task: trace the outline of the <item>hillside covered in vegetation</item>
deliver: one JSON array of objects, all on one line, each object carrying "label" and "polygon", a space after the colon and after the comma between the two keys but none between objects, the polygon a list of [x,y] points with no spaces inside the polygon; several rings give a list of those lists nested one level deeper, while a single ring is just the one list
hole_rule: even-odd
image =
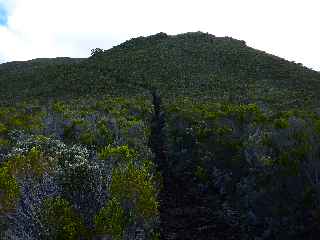
[{"label": "hillside covered in vegetation", "polygon": [[197,32],[170,36],[164,33],[129,40],[109,50],[94,49],[88,59],[57,58],[5,63],[0,66],[0,239],[10,240],[69,239],[155,240],[160,239],[264,239],[317,239],[320,233],[320,123],[319,101],[320,73],[297,64],[249,47],[244,41]]},{"label": "hillside covered in vegetation", "polygon": [[85,59],[58,58],[54,59],[37,59],[25,62],[13,62],[0,65],[1,100],[12,99],[21,99],[41,97],[42,99],[90,96],[100,96],[106,94],[140,95],[144,93],[149,95],[149,90],[156,89],[165,97],[187,96],[200,100],[228,101],[244,103],[258,103],[283,109],[289,107],[316,107],[318,102],[318,94],[320,74],[297,64],[249,47],[242,41],[227,37],[216,37],[212,35],[197,32],[171,36],[161,33],[152,36],[133,39],[106,51],[93,51],[92,57]]}]

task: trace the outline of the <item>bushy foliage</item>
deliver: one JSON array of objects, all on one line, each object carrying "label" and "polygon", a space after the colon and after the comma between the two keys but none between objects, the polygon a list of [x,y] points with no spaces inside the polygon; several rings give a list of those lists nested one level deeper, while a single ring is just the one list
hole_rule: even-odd
[{"label": "bushy foliage", "polygon": [[4,134],[7,133],[8,130],[6,126],[2,123],[0,123],[0,134]]},{"label": "bushy foliage", "polygon": [[12,175],[23,176],[30,175],[41,176],[44,172],[49,171],[50,167],[52,167],[52,165],[54,161],[54,159],[45,157],[42,151],[33,146],[27,153],[16,153],[8,158],[8,159],[4,164],[4,166],[8,168],[8,169]]},{"label": "bushy foliage", "polygon": [[66,200],[60,197],[54,198],[49,198],[44,201],[42,208],[41,216],[46,232],[42,237],[45,239],[51,239],[55,240],[62,239],[75,240],[86,235],[86,230],[83,221],[80,217],[75,211],[70,203]]},{"label": "bushy foliage", "polygon": [[77,210],[81,215],[85,221],[88,226],[92,226],[93,222],[93,217],[102,206],[106,197],[106,191],[105,185],[107,182],[102,174],[103,169],[98,169],[102,167],[102,166],[90,164],[85,162],[80,162],[67,166],[65,166],[58,176],[58,182],[62,189],[62,196],[73,204]]},{"label": "bushy foliage", "polygon": [[[140,226],[150,235],[156,225],[157,213],[151,217],[144,213],[139,217],[138,226],[129,220],[137,221],[138,217],[130,218],[133,212],[137,214],[142,209],[141,202],[138,210],[130,209],[135,199],[121,199],[118,194],[126,188],[124,184],[128,184],[132,180],[113,182],[118,185],[114,195],[110,187],[112,183],[112,172],[124,168],[130,162],[137,166],[142,166],[150,156],[146,142],[145,129],[146,125],[140,124],[141,120],[139,107],[132,108],[129,102],[121,98],[113,100],[109,98],[109,109],[107,113],[95,108],[95,102],[91,105],[85,106],[75,101],[71,103],[57,101],[45,109],[38,120],[42,122],[43,130],[30,130],[18,127],[11,127],[3,131],[3,136],[8,143],[1,162],[2,169],[7,169],[4,173],[6,182],[2,188],[9,188],[13,191],[17,190],[15,196],[6,191],[1,200],[8,202],[10,197],[10,209],[7,205],[6,212],[2,212],[0,218],[6,228],[4,233],[5,238],[26,239],[37,239],[39,235],[47,239],[58,239],[62,237],[66,239],[78,239],[75,229],[80,227],[79,218],[88,238],[105,234],[111,229],[117,232],[111,234],[119,237],[118,223],[109,222],[113,227],[102,226],[103,222],[110,217],[105,214],[116,211],[113,199],[119,203],[124,211],[122,216],[126,220],[122,230],[125,237],[133,236],[136,227]],[[128,143],[128,130],[134,126],[133,122],[139,122],[139,131],[130,134],[131,141],[138,139],[131,147]],[[65,209],[67,216],[61,216],[61,211],[54,215],[58,218],[48,218],[47,214],[52,214],[60,208]],[[147,163],[146,168],[151,179],[153,172],[151,165]],[[156,202],[157,192],[153,191],[154,196],[147,195],[146,197]],[[136,189],[136,195],[127,196],[134,198],[141,194],[142,198],[144,193]],[[49,220],[56,221],[56,225],[47,223]],[[145,184],[136,176],[138,183]],[[55,209],[47,208],[51,204]],[[73,220],[77,226],[72,225]],[[18,106],[15,111],[20,111]],[[96,221],[100,218],[100,224]],[[151,185],[155,184],[153,179]]]},{"label": "bushy foliage", "polygon": [[18,199],[19,201],[20,189],[16,180],[15,177],[10,174],[10,170],[6,166],[2,166],[0,169],[0,214],[3,214],[8,211],[15,209]]},{"label": "bushy foliage", "polygon": [[107,160],[107,159],[111,158],[116,162],[120,162],[118,163],[132,161],[136,156],[136,154],[134,150],[129,148],[128,145],[125,145],[113,147],[109,145],[108,146],[102,149],[99,154],[99,158],[103,160]]},{"label": "bushy foliage", "polygon": [[103,207],[95,217],[94,223],[95,223],[97,233],[105,235],[106,234],[111,235],[114,239],[118,240],[122,239],[122,238],[124,234],[126,225],[128,224],[128,220],[126,214],[125,216],[125,212],[117,198],[113,198],[109,200],[108,201],[105,207]]},{"label": "bushy foliage", "polygon": [[[171,104],[167,106],[167,126],[169,149],[169,157],[172,171],[171,182],[172,189],[166,191],[174,191],[183,196],[180,201],[181,206],[189,207],[193,202],[186,204],[184,199],[194,195],[195,207],[210,208],[214,214],[207,213],[206,218],[218,222],[222,221],[230,232],[227,239],[231,239],[236,236],[242,239],[251,239],[255,236],[265,239],[304,239],[303,233],[314,237],[319,229],[315,227],[309,228],[308,224],[303,223],[304,219],[316,219],[311,213],[319,209],[316,184],[317,180],[316,174],[319,170],[318,159],[319,146],[317,142],[320,136],[314,130],[317,126],[318,116],[311,113],[293,111],[270,114],[261,112],[257,107],[240,105],[240,106],[213,104],[207,103],[203,105],[186,101],[179,106]],[[194,214],[194,220],[199,216],[199,222],[205,217]],[[190,228],[189,232],[195,231],[194,236],[202,234]],[[211,204],[203,203],[203,198],[207,199]],[[212,234],[224,231],[220,230],[212,230]],[[226,205],[226,210],[220,207]],[[174,183],[180,187],[175,188]],[[223,235],[220,239],[226,239]]]},{"label": "bushy foliage", "polygon": [[157,194],[155,187],[155,183],[153,177],[150,172],[147,166],[137,166],[131,161],[124,166],[126,167],[121,167],[115,168],[112,174],[112,180],[110,188],[110,191],[113,197],[115,198],[123,204],[128,203],[129,205],[125,207],[131,212],[132,216],[137,217],[141,217],[145,219],[151,218],[157,216],[158,212],[158,202],[156,198]]},{"label": "bushy foliage", "polygon": [[98,55],[103,53],[103,50],[100,48],[94,48],[96,49],[92,49],[91,52],[91,57],[97,57]]},{"label": "bushy foliage", "polygon": [[[161,219],[160,235],[182,239],[207,239],[211,237],[219,239],[316,239],[320,232],[320,194],[319,163],[320,117],[318,107],[319,74],[298,65],[248,47],[241,41],[227,37],[223,38],[198,32],[171,36],[161,33],[150,37],[133,39],[109,50],[95,49],[89,59],[71,59],[65,58],[32,60],[27,62],[1,64],[0,117],[0,228],[3,232],[0,238],[29,240],[40,239],[93,239],[100,238],[127,239],[159,239],[159,215]],[[158,111],[158,127],[161,131],[155,131],[150,91],[161,93],[163,104],[155,107]]]}]

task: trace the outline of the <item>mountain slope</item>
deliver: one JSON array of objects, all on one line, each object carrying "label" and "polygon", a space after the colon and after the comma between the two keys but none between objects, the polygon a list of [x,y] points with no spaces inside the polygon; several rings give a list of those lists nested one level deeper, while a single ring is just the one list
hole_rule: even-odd
[{"label": "mountain slope", "polygon": [[139,94],[155,88],[167,96],[191,96],[201,100],[212,99],[220,101],[245,102],[259,102],[280,108],[305,106],[316,107],[318,100],[318,90],[320,86],[320,73],[308,69],[303,66],[246,46],[245,42],[227,37],[219,37],[199,32],[171,36],[161,33],[151,36],[132,39],[111,49],[95,54],[91,57],[80,61],[70,59],[53,63],[57,60],[37,61],[37,65],[29,62],[15,64],[17,69],[23,69],[15,72],[8,69],[10,63],[0,65],[1,99],[7,99],[10,94],[12,98],[19,96],[23,98],[36,96],[48,98],[53,97],[113,94]]},{"label": "mountain slope", "polygon": [[318,239],[320,232],[320,111],[305,111],[318,106],[319,73],[280,58],[246,46],[245,42],[226,37],[221,38],[198,32],[171,36],[162,33],[152,36],[133,39],[106,51],[97,48],[89,59],[58,58],[54,59],[37,59],[25,62],[13,62],[0,65],[0,174],[0,239],[142,239],[194,240],[275,239]]}]

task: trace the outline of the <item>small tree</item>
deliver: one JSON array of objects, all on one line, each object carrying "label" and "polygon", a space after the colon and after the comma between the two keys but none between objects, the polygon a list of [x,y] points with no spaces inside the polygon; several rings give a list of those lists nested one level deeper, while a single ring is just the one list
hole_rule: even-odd
[{"label": "small tree", "polygon": [[102,53],[103,53],[103,49],[99,48],[96,48],[91,50],[91,55],[92,57],[97,56]]}]

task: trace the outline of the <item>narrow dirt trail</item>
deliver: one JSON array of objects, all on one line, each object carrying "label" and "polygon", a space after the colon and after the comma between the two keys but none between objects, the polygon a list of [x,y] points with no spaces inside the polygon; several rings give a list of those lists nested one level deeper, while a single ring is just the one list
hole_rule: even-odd
[{"label": "narrow dirt trail", "polygon": [[159,194],[161,227],[160,225],[161,240],[190,240],[197,239],[201,240],[220,239],[238,239],[230,236],[238,235],[233,233],[234,229],[230,226],[218,220],[219,218],[210,206],[213,199],[205,193],[201,192],[188,173],[178,174],[172,171],[169,167],[169,160],[168,151],[163,130],[165,123],[164,113],[161,108],[161,99],[154,91],[153,95],[154,115],[151,124],[151,135],[149,144],[155,155],[155,163],[163,179],[163,186]]}]

